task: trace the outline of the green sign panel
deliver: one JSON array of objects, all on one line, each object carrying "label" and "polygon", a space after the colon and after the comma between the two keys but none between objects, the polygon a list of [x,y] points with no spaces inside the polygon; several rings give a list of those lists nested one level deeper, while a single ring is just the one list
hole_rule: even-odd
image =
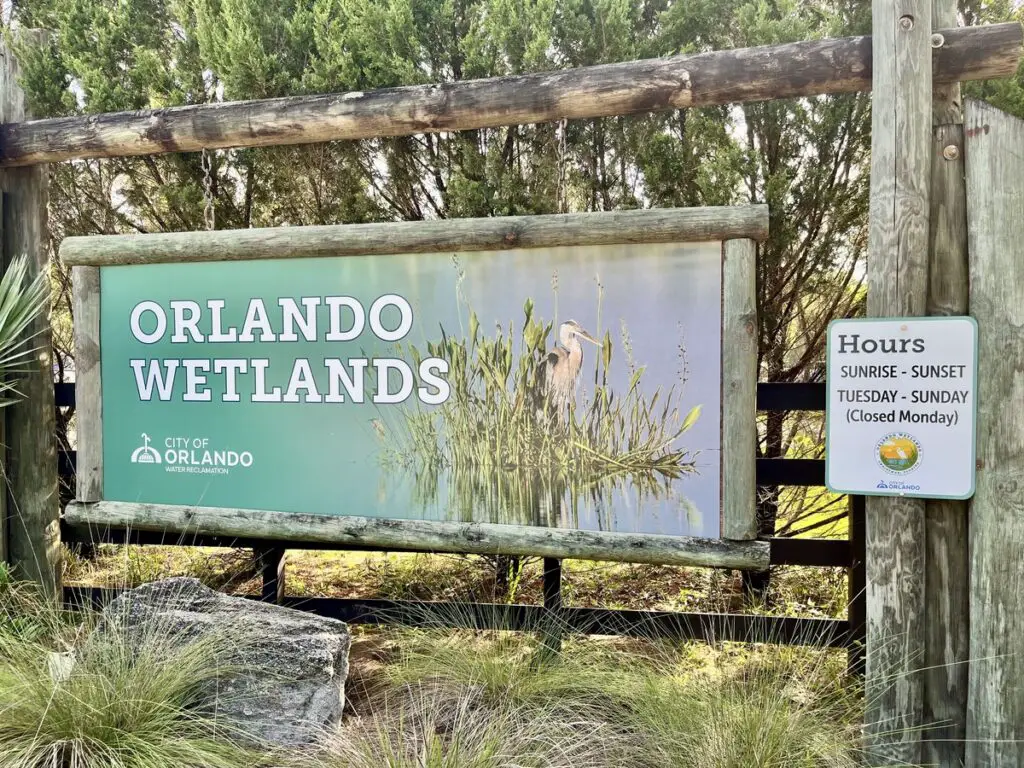
[{"label": "green sign panel", "polygon": [[100,318],[104,494],[105,500],[333,515],[501,523],[595,530],[719,537],[722,247],[716,243],[588,246],[506,251],[101,267]]}]

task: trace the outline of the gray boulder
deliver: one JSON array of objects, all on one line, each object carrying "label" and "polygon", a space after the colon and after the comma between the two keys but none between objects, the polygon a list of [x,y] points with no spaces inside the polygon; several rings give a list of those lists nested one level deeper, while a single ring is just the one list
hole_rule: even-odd
[{"label": "gray boulder", "polygon": [[341,719],[351,637],[346,623],[246,598],[230,596],[209,589],[193,578],[173,578],[143,585],[120,595],[105,608],[92,638],[118,631],[129,644],[153,636],[154,626],[170,646],[212,636],[224,652],[218,662],[231,669],[209,691],[210,710],[256,744],[295,746],[310,744]]}]

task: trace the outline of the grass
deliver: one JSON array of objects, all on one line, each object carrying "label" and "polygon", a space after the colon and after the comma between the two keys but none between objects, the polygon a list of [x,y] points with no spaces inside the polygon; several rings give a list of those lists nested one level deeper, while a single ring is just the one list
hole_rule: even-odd
[{"label": "grass", "polygon": [[255,562],[252,552],[245,550],[180,546],[120,546],[103,544],[95,547],[93,555],[88,558],[82,556],[79,550],[68,547],[64,547],[64,583],[116,588],[129,588],[168,577],[184,575],[195,577],[211,588],[234,592],[259,591]]},{"label": "grass", "polygon": [[378,699],[374,713],[359,720],[329,741],[316,758],[317,765],[326,768],[491,768],[566,768],[623,765],[629,754],[624,747],[626,741],[613,726],[580,718],[566,718],[563,713],[534,708],[522,711],[510,706],[485,704],[470,688],[456,692],[422,686],[395,688]]},{"label": "grass", "polygon": [[223,656],[233,639],[211,636],[186,644],[176,643],[161,626],[152,626],[134,637],[114,626],[100,634],[90,632],[100,618],[92,613],[69,615],[36,597],[27,587],[4,581],[0,612],[0,764],[8,768],[186,768],[237,768],[259,764],[254,753],[235,738],[231,728],[200,712],[200,706],[209,700],[209,690],[230,669]]},{"label": "grass", "polygon": [[[824,647],[783,647],[762,636],[753,643],[677,643],[641,638],[590,638],[567,635],[561,653],[542,653],[541,625],[529,633],[436,629],[416,630],[355,628],[345,722],[313,750],[255,755],[198,706],[202,683],[225,673],[218,655],[219,641],[179,650],[155,629],[139,654],[116,634],[90,647],[82,641],[96,617],[58,614],[15,589],[5,588],[0,630],[0,765],[22,768],[149,768],[153,766],[277,768],[472,768],[657,766],[843,768],[857,764],[862,699],[858,684],[845,675],[845,652]],[[451,582],[461,579],[484,590],[493,575],[478,558],[299,553],[303,580],[327,563],[350,581],[343,586],[330,571],[322,575],[333,587],[369,595],[466,600]],[[696,570],[567,562],[566,584],[574,590],[571,605],[592,600],[645,608],[667,606],[729,610],[736,587],[726,574]],[[780,611],[829,615],[841,601],[844,584],[814,585],[796,569],[781,569],[775,580]],[[229,550],[200,550],[174,561],[158,551],[151,566],[134,566],[141,572],[196,562],[207,575],[221,580],[226,572],[210,563],[233,564],[242,579],[246,566]],[[80,653],[69,678],[54,677],[50,653],[74,648]],[[539,599],[539,566],[527,563],[516,600]],[[100,547],[97,569],[109,558],[108,579],[126,559],[118,547]]]},{"label": "grass", "polygon": [[[359,761],[337,765],[452,766],[637,766],[801,768],[857,765],[857,729],[861,712],[856,688],[843,681],[844,655],[822,650],[729,644],[716,648],[638,640],[572,639],[558,657],[539,657],[537,644],[522,635],[494,632],[392,631],[390,657],[363,690],[359,726],[345,734],[340,754],[361,756]],[[509,745],[517,738],[524,741],[516,746],[520,761],[508,761]],[[441,723],[458,738],[446,742]],[[404,754],[389,751],[401,744]]]}]

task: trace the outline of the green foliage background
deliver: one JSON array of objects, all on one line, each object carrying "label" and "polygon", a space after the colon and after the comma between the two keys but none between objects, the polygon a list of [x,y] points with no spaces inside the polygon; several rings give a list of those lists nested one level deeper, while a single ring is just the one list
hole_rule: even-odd
[{"label": "green foliage background", "polygon": [[[206,186],[200,153],[62,163],[51,168],[51,223],[54,248],[67,235],[203,229],[205,185],[212,199],[217,228],[403,220],[755,202],[771,206],[771,234],[758,253],[758,297],[761,380],[780,382],[821,380],[826,323],[862,311],[868,199],[869,97],[863,94],[665,112],[653,115],[570,121],[562,139],[558,124],[539,124],[444,134],[210,153],[212,172]],[[41,117],[457,81],[635,59],[870,32],[870,3],[862,0],[272,0],[34,0],[14,5],[11,25],[50,29],[50,45],[42,50],[18,49],[31,108]],[[820,419],[779,414],[762,422],[760,454],[768,457],[821,455]],[[761,499],[761,532],[776,530],[780,507],[787,520],[830,513],[838,499],[804,492]],[[1024,73],[1006,81],[972,84],[964,90],[1024,116]],[[1024,18],[1012,0],[970,0],[961,5],[962,21],[973,24]],[[57,282],[63,313],[56,321],[57,351],[70,353],[69,276],[59,269]]]}]

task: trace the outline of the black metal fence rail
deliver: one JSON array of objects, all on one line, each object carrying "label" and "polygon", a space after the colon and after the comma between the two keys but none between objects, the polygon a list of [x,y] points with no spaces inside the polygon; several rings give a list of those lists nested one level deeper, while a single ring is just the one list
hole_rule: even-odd
[{"label": "black metal fence rail", "polygon": [[[630,636],[638,638],[776,643],[794,645],[849,647],[847,621],[799,617],[777,617],[743,614],[709,614],[594,608],[578,608],[537,605],[450,602],[417,602],[380,599],[347,599],[286,596],[278,602],[286,606],[355,624],[398,625],[425,628],[436,627]],[[67,587],[64,598],[70,605],[102,607],[116,591],[97,587]],[[251,599],[263,599],[258,595],[246,595]]]},{"label": "black metal fence rail", "polygon": [[[176,534],[118,528],[78,527],[62,524],[62,538],[65,542],[92,545],[101,543],[251,548],[261,560],[262,594],[251,596],[356,624],[391,624],[480,628],[562,632],[717,641],[733,641],[847,647],[853,671],[862,670],[865,611],[863,559],[863,497],[854,497],[850,506],[849,539],[770,537],[770,564],[846,568],[849,576],[849,604],[847,620],[738,614],[693,613],[565,607],[562,602],[560,559],[544,558],[544,605],[519,605],[293,597],[285,594],[285,555],[287,550],[340,549],[334,545],[319,542],[214,536],[200,533]],[[757,459],[756,481],[761,489],[782,486],[824,487],[825,468],[822,459]],[[824,411],[825,384],[758,384],[757,401],[758,411]],[[65,589],[65,598],[70,604],[105,603],[116,590],[70,587]],[[60,474],[67,487],[74,488],[75,451],[59,450]],[[57,407],[74,407],[74,385],[57,384],[55,391]],[[381,551],[378,547],[345,546],[347,551]],[[413,552],[431,552],[427,549],[408,549]]]}]

